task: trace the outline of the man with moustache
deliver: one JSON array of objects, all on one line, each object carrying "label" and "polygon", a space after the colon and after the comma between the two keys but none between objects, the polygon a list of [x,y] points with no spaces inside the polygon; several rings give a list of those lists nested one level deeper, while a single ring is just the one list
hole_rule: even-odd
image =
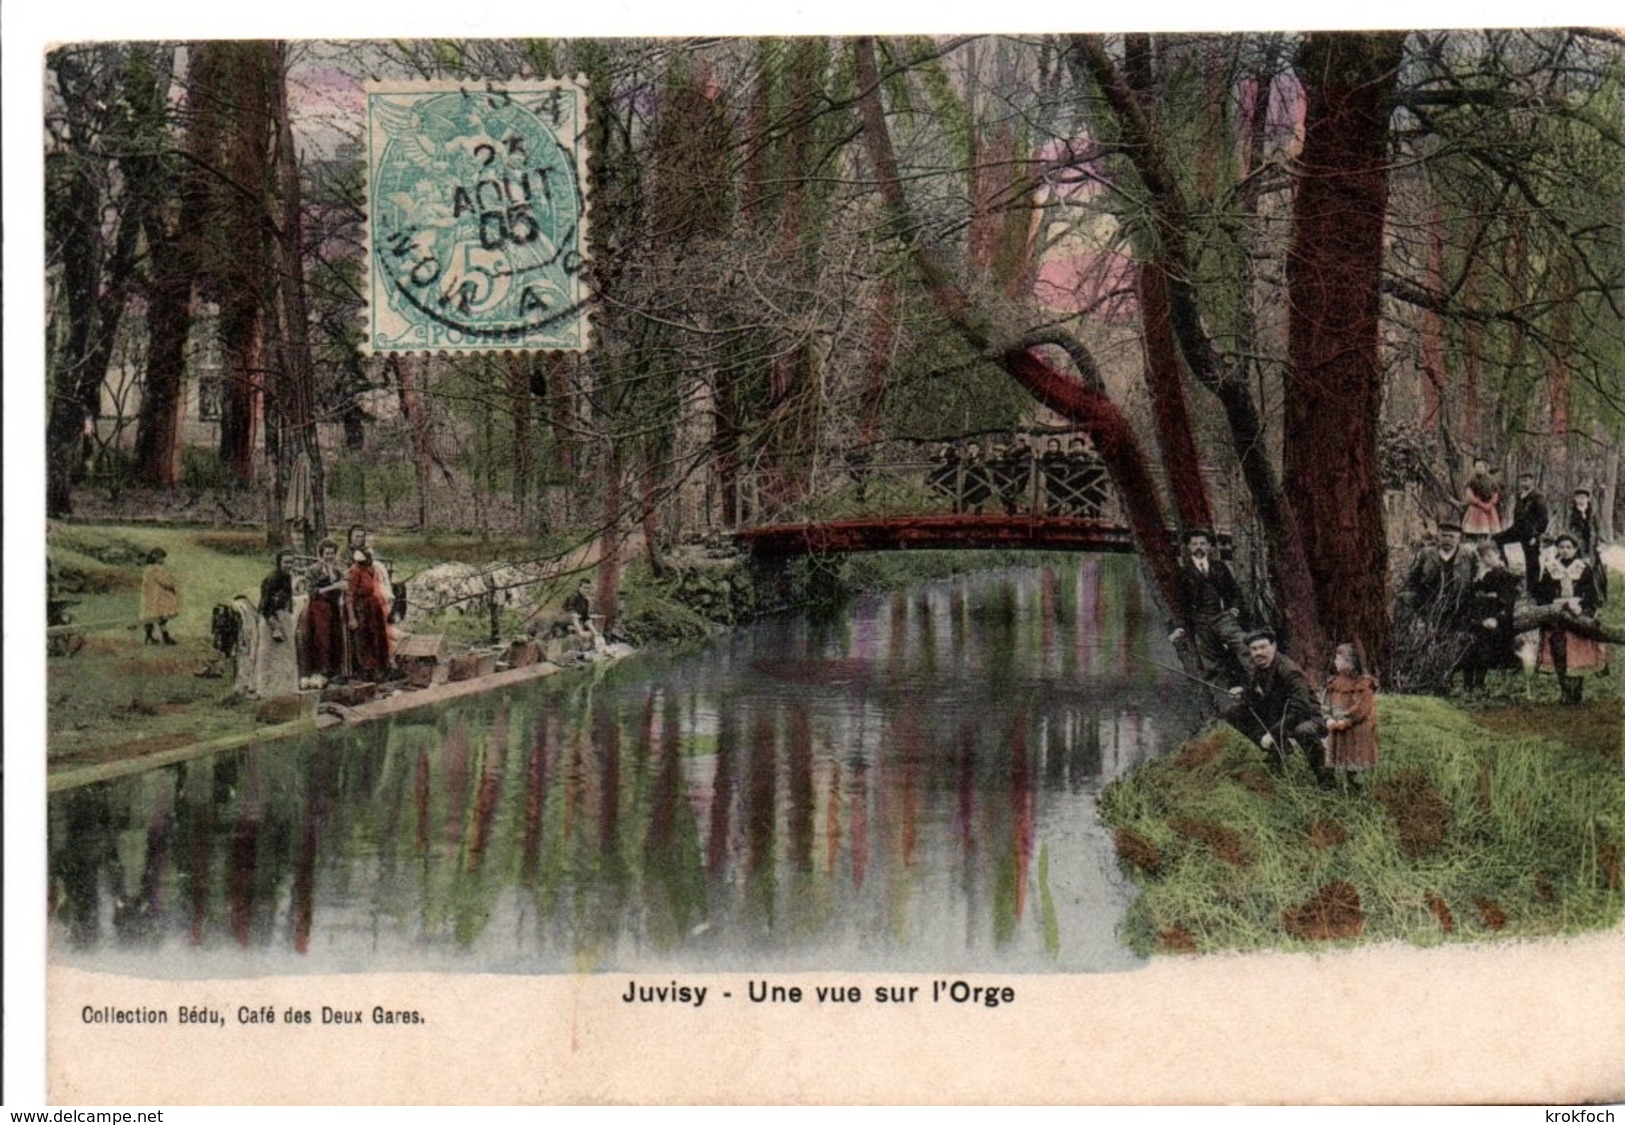
[{"label": "man with moustache", "polygon": [[1249,651],[1241,625],[1242,591],[1230,568],[1215,555],[1212,533],[1205,529],[1192,529],[1186,533],[1184,551],[1179,564],[1180,618],[1170,634],[1170,641],[1176,644],[1188,635],[1204,668],[1221,672],[1230,684],[1243,684],[1248,678]]},{"label": "man with moustache", "polygon": [[1249,632],[1245,638],[1251,667],[1246,685],[1231,690],[1233,701],[1219,717],[1270,753],[1271,768],[1281,770],[1293,743],[1305,752],[1318,779],[1324,784],[1333,780],[1325,766],[1323,740],[1327,733],[1326,721],[1304,674],[1294,661],[1279,652],[1273,631],[1262,629]]},{"label": "man with moustache", "polygon": [[1462,531],[1458,523],[1440,523],[1437,529],[1436,542],[1419,553],[1411,564],[1399,595],[1399,601],[1423,626],[1434,630],[1460,627],[1463,623],[1475,574],[1475,566],[1471,554],[1460,549]]},{"label": "man with moustache", "polygon": [[1476,569],[1472,552],[1461,548],[1461,527],[1453,523],[1440,523],[1434,544],[1424,546],[1411,564],[1396,600],[1396,634],[1418,658],[1417,682],[1430,691],[1441,694],[1447,690],[1454,671],[1472,644],[1471,630],[1472,592]]}]

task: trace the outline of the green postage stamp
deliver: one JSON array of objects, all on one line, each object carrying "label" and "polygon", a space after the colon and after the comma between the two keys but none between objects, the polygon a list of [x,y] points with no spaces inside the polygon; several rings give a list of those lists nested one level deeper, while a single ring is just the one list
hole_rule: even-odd
[{"label": "green postage stamp", "polygon": [[584,349],[588,343],[584,269],[586,250],[586,91],[580,80],[551,79],[490,83],[409,82],[367,86],[369,309],[367,348],[373,352],[456,352]]}]

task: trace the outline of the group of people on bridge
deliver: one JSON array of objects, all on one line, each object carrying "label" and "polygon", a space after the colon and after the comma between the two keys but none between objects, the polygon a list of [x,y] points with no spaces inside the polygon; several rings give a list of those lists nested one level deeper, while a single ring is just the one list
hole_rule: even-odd
[{"label": "group of people on bridge", "polygon": [[1072,437],[1064,451],[1059,437],[1048,438],[1044,452],[1036,454],[1024,436],[1017,434],[1007,442],[998,442],[985,454],[979,441],[945,445],[926,478],[927,486],[951,502],[955,514],[982,514],[984,508],[994,508],[1008,515],[1027,514],[1095,519],[1103,517],[1110,492],[1104,465],[1082,436]]},{"label": "group of people on bridge", "polygon": [[[1438,655],[1431,665],[1431,687],[1447,691],[1456,668],[1461,668],[1465,692],[1483,691],[1488,670],[1519,665],[1514,617],[1521,597],[1579,622],[1593,622],[1607,595],[1607,572],[1600,559],[1601,537],[1590,490],[1577,487],[1565,514],[1555,520],[1530,471],[1520,474],[1510,520],[1502,527],[1500,486],[1480,458],[1464,493],[1462,519],[1440,521],[1431,542],[1425,543],[1410,564],[1397,598],[1396,621],[1403,642]],[[1581,703],[1585,676],[1608,670],[1606,644],[1550,622],[1541,627],[1536,667],[1556,674],[1562,704]],[[1505,547],[1518,544],[1522,579],[1512,571]]]}]

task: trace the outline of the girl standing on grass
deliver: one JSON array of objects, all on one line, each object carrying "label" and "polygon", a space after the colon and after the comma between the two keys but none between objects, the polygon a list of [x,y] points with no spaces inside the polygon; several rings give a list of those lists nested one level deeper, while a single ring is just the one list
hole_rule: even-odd
[{"label": "girl standing on grass", "polygon": [[141,622],[145,629],[145,643],[150,645],[160,643],[154,633],[154,625],[158,628],[164,645],[173,645],[177,643],[167,630],[167,622],[181,612],[181,602],[176,578],[165,564],[167,556],[163,548],[155,548],[149,553],[142,580]]},{"label": "girl standing on grass", "polygon": [[1328,716],[1328,730],[1326,764],[1329,769],[1347,774],[1351,781],[1356,781],[1360,773],[1375,766],[1378,759],[1378,742],[1374,699],[1377,689],[1376,679],[1365,672],[1357,646],[1351,643],[1337,645],[1334,658],[1334,673],[1323,689],[1322,704]]}]

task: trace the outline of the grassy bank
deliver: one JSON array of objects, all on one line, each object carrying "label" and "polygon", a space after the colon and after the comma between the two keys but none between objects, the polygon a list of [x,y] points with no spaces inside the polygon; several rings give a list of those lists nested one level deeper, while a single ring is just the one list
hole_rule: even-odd
[{"label": "grassy bank", "polygon": [[[211,608],[241,593],[257,599],[260,582],[271,570],[271,557],[259,532],[166,526],[80,525],[54,525],[49,534],[52,559],[67,588],[64,595],[79,603],[70,610],[77,623],[93,625],[77,655],[48,659],[47,696],[51,765],[82,764],[142,754],[240,733],[290,716],[234,697],[230,679],[200,677],[198,673],[218,661],[209,637]],[[534,556],[544,549],[532,540],[446,536],[430,538],[385,535],[378,549],[405,576],[442,561],[481,563]],[[181,590],[183,612],[169,624],[176,646],[148,646],[135,624],[139,615],[141,576],[147,551],[162,546]],[[434,626],[460,640],[474,640],[488,633],[489,617],[477,614],[442,618]],[[520,627],[527,612],[504,610],[501,626],[511,633]]]},{"label": "grassy bank", "polygon": [[[1488,936],[1546,936],[1610,926],[1621,916],[1621,852],[1625,845],[1625,778],[1617,738],[1611,755],[1531,733],[1498,730],[1443,699],[1391,696],[1378,698],[1382,760],[1357,793],[1319,789],[1300,760],[1281,779],[1270,776],[1261,750],[1220,723],[1170,757],[1143,767],[1109,787],[1101,801],[1102,818],[1114,830],[1120,859],[1141,888],[1125,923],[1125,941],[1139,953],[1304,948],[1329,941],[1401,940],[1420,945]],[[1585,707],[1613,711],[1617,731],[1618,700],[1598,700]]]}]

